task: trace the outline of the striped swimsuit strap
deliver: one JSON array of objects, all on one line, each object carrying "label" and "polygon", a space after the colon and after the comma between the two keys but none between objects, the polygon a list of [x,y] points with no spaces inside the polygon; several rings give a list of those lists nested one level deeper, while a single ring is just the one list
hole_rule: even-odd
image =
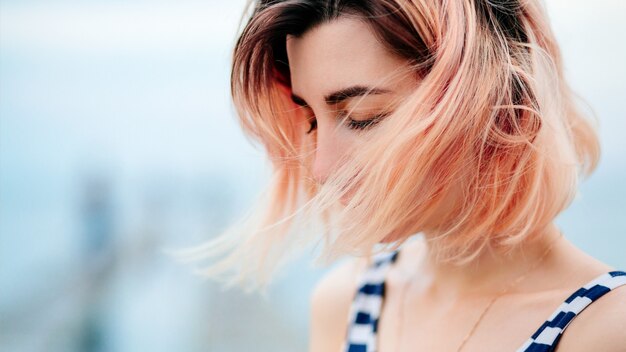
[{"label": "striped swimsuit strap", "polygon": [[[375,258],[372,264],[362,274],[358,289],[351,304],[347,332],[342,351],[349,352],[378,352],[377,339],[378,324],[385,292],[385,275],[390,266],[395,262],[399,252],[397,250],[390,253],[384,253]],[[608,292],[618,287],[626,284],[626,271],[611,271],[602,274],[592,280],[569,296],[516,352],[545,352],[554,351],[564,331],[573,319],[577,315],[593,302]]]},{"label": "striped swimsuit strap", "polygon": [[378,322],[382,306],[385,288],[384,282],[386,273],[388,269],[395,261],[400,251],[396,250],[388,254],[379,255],[373,260],[373,264],[364,271],[360,279],[360,283],[350,308],[348,331],[342,350],[346,352],[373,352],[377,350],[377,334]]},{"label": "striped swimsuit strap", "polygon": [[569,296],[552,314],[524,344],[516,352],[541,352],[554,351],[561,337],[563,332],[576,316],[592,303],[607,293],[616,288],[626,284],[626,272],[622,271],[612,271],[602,274],[592,280]]}]

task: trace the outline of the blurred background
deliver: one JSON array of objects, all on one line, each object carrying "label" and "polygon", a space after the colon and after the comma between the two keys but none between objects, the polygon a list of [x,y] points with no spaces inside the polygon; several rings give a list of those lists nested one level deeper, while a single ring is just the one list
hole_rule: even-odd
[{"label": "blurred background", "polygon": [[[201,279],[163,253],[163,249],[199,244],[245,213],[268,179],[269,170],[262,153],[253,147],[239,130],[229,98],[229,61],[245,1],[146,1],[0,0],[0,351],[305,351],[308,343],[309,295],[317,279],[328,269],[310,269],[307,256],[292,265],[285,277],[272,286],[266,299],[232,290],[221,292],[215,283]],[[582,249],[615,267],[626,270],[626,121],[623,104],[626,99],[626,20],[626,2],[619,0],[547,0],[548,9],[564,54],[568,76],[576,91],[590,103],[599,117],[603,151],[601,163],[593,177],[582,184],[580,198],[557,220],[567,236]]]}]

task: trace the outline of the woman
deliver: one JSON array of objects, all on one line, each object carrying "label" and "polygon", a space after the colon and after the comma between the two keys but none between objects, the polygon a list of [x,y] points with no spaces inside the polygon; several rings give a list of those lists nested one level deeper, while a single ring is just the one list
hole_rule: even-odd
[{"label": "woman", "polygon": [[592,173],[599,157],[599,144],[592,124],[578,111],[563,75],[560,53],[539,0],[267,0],[253,3],[252,13],[235,46],[231,80],[233,97],[243,129],[266,149],[275,173],[264,201],[243,226],[234,228],[196,251],[199,256],[228,254],[205,273],[215,277],[236,271],[229,284],[251,281],[264,287],[277,269],[315,237],[303,229],[312,229],[324,235],[324,259],[328,262],[348,253],[355,258],[326,274],[312,294],[310,351],[554,351],[617,351],[626,351],[626,274],[582,252],[563,237],[553,220],[575,197],[579,176]]}]

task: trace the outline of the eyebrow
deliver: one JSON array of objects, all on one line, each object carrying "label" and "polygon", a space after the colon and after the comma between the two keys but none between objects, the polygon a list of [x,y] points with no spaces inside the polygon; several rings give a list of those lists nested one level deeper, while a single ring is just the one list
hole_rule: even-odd
[{"label": "eyebrow", "polygon": [[[392,91],[387,89],[381,88],[375,88],[360,85],[356,85],[339,90],[331,93],[325,96],[324,99],[327,105],[333,105],[338,104],[350,98],[372,94],[384,94],[389,93]],[[309,106],[304,99],[293,93],[292,92],[291,97],[293,102],[301,106]]]}]

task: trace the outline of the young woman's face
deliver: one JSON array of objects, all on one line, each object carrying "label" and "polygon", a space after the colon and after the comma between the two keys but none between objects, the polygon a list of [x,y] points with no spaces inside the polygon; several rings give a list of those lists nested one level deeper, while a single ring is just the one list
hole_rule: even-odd
[{"label": "young woman's face", "polygon": [[[306,128],[316,135],[317,148],[312,172],[317,181],[322,184],[346,149],[360,143],[367,143],[360,131],[369,128],[376,128],[372,118],[381,118],[394,108],[389,103],[409,93],[416,86],[416,78],[406,70],[406,61],[394,55],[379,42],[367,24],[354,18],[343,17],[313,28],[300,37],[287,36],[286,45],[290,69],[293,100],[304,109],[312,124]],[[373,89],[366,97],[362,97],[369,89]],[[351,111],[350,116],[344,119],[346,113]]]}]

